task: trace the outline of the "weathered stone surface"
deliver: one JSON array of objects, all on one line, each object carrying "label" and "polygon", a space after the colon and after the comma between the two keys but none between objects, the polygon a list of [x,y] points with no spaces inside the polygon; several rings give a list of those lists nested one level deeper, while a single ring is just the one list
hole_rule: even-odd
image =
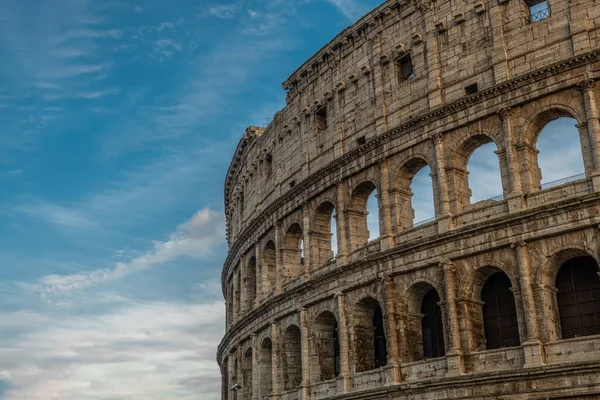
[{"label": "weathered stone surface", "polygon": [[[223,399],[510,399],[600,399],[600,332],[568,333],[573,307],[566,306],[560,272],[576,261],[573,272],[588,266],[597,272],[600,253],[600,98],[600,5],[597,0],[550,0],[548,18],[531,17],[526,1],[515,0],[468,2],[444,0],[387,1],[340,34],[286,80],[287,105],[266,129],[249,127],[239,144],[226,177],[225,200],[230,250],[222,272],[223,292],[227,302],[227,331],[216,355],[223,371]],[[586,177],[541,191],[536,146],[537,136],[547,123],[564,115],[577,120]],[[502,179],[503,199],[471,203],[466,164],[475,147],[495,142]],[[431,170],[436,219],[415,227],[410,180],[426,164]],[[509,306],[499,304],[496,319],[490,317],[491,302],[482,301],[498,273],[510,280]],[[380,238],[367,243],[366,200],[374,189],[378,193]],[[442,332],[436,352],[427,347],[436,331],[425,321],[436,321],[423,307],[424,296],[435,289]],[[577,298],[576,318],[600,318],[600,299],[590,300],[583,294]],[[330,218],[337,219],[337,257],[331,250]],[[495,346],[495,320],[504,328],[500,335],[503,345]],[[579,302],[599,308],[584,317]],[[598,279],[587,277],[590,297]],[[228,390],[236,383],[243,387],[237,392]]]}]

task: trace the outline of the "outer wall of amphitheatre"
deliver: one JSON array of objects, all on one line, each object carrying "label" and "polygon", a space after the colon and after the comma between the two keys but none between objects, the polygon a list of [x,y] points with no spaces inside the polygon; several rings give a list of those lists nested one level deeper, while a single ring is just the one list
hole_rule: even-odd
[{"label": "outer wall of amphitheatre", "polygon": [[[223,400],[364,399],[600,399],[600,285],[598,262],[600,255],[600,2],[596,0],[484,0],[387,1],[341,33],[286,80],[287,104],[266,129],[250,127],[240,141],[226,177],[225,194],[229,248],[221,279],[227,306],[227,330],[216,355],[222,372]],[[538,160],[537,138],[545,126],[561,116],[575,119],[585,174],[547,189]],[[474,150],[488,142],[495,145],[503,190],[499,198],[472,203],[467,163]],[[415,173],[429,166],[436,218],[415,225],[411,185]],[[380,237],[370,240],[367,222],[367,198],[376,192]],[[332,249],[332,226],[336,227],[336,248]]]}]

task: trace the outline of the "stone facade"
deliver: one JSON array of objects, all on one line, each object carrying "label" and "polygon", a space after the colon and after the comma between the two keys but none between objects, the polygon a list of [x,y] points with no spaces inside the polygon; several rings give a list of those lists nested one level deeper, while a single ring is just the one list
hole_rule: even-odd
[{"label": "stone facade", "polygon": [[[597,275],[600,252],[600,65],[600,3],[596,0],[549,0],[547,4],[517,0],[487,0],[471,2],[459,0],[387,1],[343,32],[311,58],[284,83],[288,104],[266,129],[250,127],[241,139],[226,177],[225,194],[229,248],[221,279],[227,304],[227,330],[216,355],[223,375],[223,399],[519,399],[599,399],[600,395],[600,283]],[[576,119],[586,176],[542,190],[542,173],[537,160],[536,139],[546,124],[562,116]],[[503,198],[472,203],[466,163],[475,149],[488,142],[496,145],[503,189]],[[435,220],[415,226],[410,187],[414,175],[424,166],[430,167],[435,207]],[[372,191],[377,191],[380,238],[369,241],[366,201]],[[336,218],[337,255],[331,249],[331,218]]]}]

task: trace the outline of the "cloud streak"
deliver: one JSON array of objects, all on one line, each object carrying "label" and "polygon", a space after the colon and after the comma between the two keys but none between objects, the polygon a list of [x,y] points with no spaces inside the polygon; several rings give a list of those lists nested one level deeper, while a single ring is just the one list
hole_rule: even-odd
[{"label": "cloud streak", "polygon": [[86,288],[110,281],[123,278],[133,273],[142,271],[173,261],[180,257],[188,257],[196,259],[205,259],[215,255],[214,250],[224,239],[224,217],[222,213],[205,208],[199,211],[190,219],[181,225],[171,234],[167,240],[154,242],[152,250],[126,261],[118,262],[112,269],[107,268],[69,275],[48,275],[42,278],[38,284],[24,284],[23,286],[34,291],[44,298]]}]

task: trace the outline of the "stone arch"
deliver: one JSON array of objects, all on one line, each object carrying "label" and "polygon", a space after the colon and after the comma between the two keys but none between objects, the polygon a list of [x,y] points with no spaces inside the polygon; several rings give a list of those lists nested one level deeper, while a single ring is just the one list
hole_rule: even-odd
[{"label": "stone arch", "polygon": [[[482,292],[487,281],[493,276],[500,273],[506,275],[511,285],[510,287],[512,292],[518,291],[517,286],[518,279],[514,272],[500,264],[484,264],[484,266],[471,271],[464,280],[461,288],[462,308],[463,315],[461,330],[464,330],[467,337],[468,348],[472,351],[479,351],[487,349],[487,343],[484,319],[484,302],[481,298]],[[516,316],[518,324],[522,325],[522,318],[518,313],[519,309],[516,307],[517,299],[513,299]],[[491,318],[492,314],[486,314]]]},{"label": "stone arch", "polygon": [[248,261],[246,265],[244,280],[245,296],[245,310],[251,310],[253,309],[257,294],[257,264],[255,256],[251,256]]},{"label": "stone arch", "polygon": [[277,273],[276,266],[276,248],[273,240],[268,240],[264,245],[261,256],[260,268],[261,290],[263,296],[268,296],[274,293],[276,286],[276,277]]},{"label": "stone arch", "polygon": [[302,364],[301,360],[302,356],[301,347],[301,333],[300,328],[296,325],[289,325],[285,331],[282,338],[281,365],[283,390],[287,391],[295,389],[302,383]]},{"label": "stone arch", "polygon": [[355,368],[357,372],[365,371],[384,366],[387,364],[387,347],[386,332],[382,308],[377,300],[371,297],[365,297],[356,304],[353,315],[354,341],[354,346],[356,357],[356,363]]},{"label": "stone arch", "polygon": [[[415,222],[415,212],[412,202],[412,197],[414,193],[412,189],[413,178],[424,168],[429,168],[431,178],[431,163],[426,157],[419,155],[414,155],[407,160],[399,167],[397,171],[393,188],[391,191],[392,196],[392,205],[394,213],[394,221],[399,231],[411,228]],[[435,198],[436,194],[434,179],[431,179],[431,184],[433,196],[432,201],[432,215],[435,215],[438,202]]]},{"label": "stone arch", "polygon": [[[524,161],[527,167],[522,170],[523,189],[525,193],[535,192],[543,189],[542,184],[548,182],[548,179],[544,182],[544,175],[539,162],[539,157],[538,140],[547,126],[551,123],[562,118],[568,118],[573,120],[578,127],[582,120],[578,112],[571,107],[559,104],[552,104],[539,109],[530,119],[526,120],[520,142],[518,146],[519,152],[519,159]],[[591,154],[591,145],[584,127],[584,131],[577,131],[580,147],[580,153],[586,173],[588,176],[593,167],[593,162]]]},{"label": "stone arch", "polygon": [[404,352],[407,361],[415,361],[427,358],[433,358],[445,356],[445,344],[442,311],[440,306],[441,300],[438,289],[431,283],[424,280],[420,280],[409,288],[406,294],[407,318],[403,341],[406,348]]},{"label": "stone arch", "polygon": [[243,359],[242,374],[242,380],[241,384],[242,388],[242,398],[247,399],[251,399],[252,397],[253,381],[252,383],[253,367],[253,350],[250,346],[244,353]]},{"label": "stone arch", "polygon": [[303,232],[301,224],[293,221],[288,227],[284,236],[283,245],[283,269],[284,267],[283,276],[287,279],[293,279],[302,275],[304,271],[303,246]]},{"label": "stone arch", "polygon": [[370,235],[369,229],[367,223],[367,217],[368,213],[367,208],[367,203],[372,193],[378,193],[378,187],[372,180],[365,180],[355,186],[352,192],[349,205],[347,211],[350,233],[350,242],[352,249],[356,249],[365,245],[369,242]]},{"label": "stone arch", "polygon": [[332,238],[333,234],[331,227],[335,211],[335,204],[327,199],[319,204],[314,213],[311,225],[312,229],[310,233],[311,240],[310,241],[312,249],[311,254],[313,258],[313,265],[318,266],[322,265],[334,258],[334,252],[332,246]]},{"label": "stone arch", "polygon": [[260,349],[258,369],[259,367],[259,399],[267,399],[273,390],[272,360],[273,352],[273,344],[271,338],[267,337],[262,340]]},{"label": "stone arch", "polygon": [[311,329],[310,351],[309,355],[313,379],[319,381],[329,380],[339,375],[340,369],[339,360],[340,362],[340,353],[338,331],[338,324],[336,316],[331,311],[322,311],[315,319]]},{"label": "stone arch", "polygon": [[[545,323],[547,334],[547,339],[551,341],[578,336],[584,336],[588,334],[582,330],[582,325],[574,326],[571,320],[580,318],[581,314],[585,314],[587,319],[596,318],[600,319],[600,315],[596,312],[588,313],[585,308],[594,308],[597,304],[580,304],[581,300],[588,300],[590,293],[583,294],[578,297],[573,295],[579,293],[581,285],[576,285],[577,280],[581,283],[581,279],[572,280],[572,271],[580,269],[581,264],[588,273],[592,266],[599,267],[598,259],[588,251],[574,246],[556,252],[548,260],[540,273],[540,283],[538,293],[540,303],[545,305],[543,320],[539,323]],[[589,281],[592,298],[596,301],[596,292],[600,297],[600,291],[595,290],[595,285],[599,277],[595,276],[596,281]],[[564,283],[571,278],[571,288]],[[571,272],[567,276],[563,273]]]},{"label": "stone arch", "polygon": [[511,347],[520,345],[520,340],[516,305],[513,293],[511,290],[512,286],[510,279],[504,272],[497,272],[488,277],[481,291],[482,310],[484,330],[486,339],[486,349],[495,349],[505,347]]},{"label": "stone arch", "polygon": [[[481,147],[488,144],[492,143],[496,146],[495,154],[501,154],[503,146],[494,135],[484,132],[478,132],[471,135],[461,142],[459,146],[450,154],[448,164],[451,168],[448,174],[450,178],[453,195],[451,198],[455,212],[459,213],[465,210],[465,208],[471,204],[472,190],[469,183],[469,177],[468,164],[474,152]],[[498,157],[498,177],[502,179],[501,171],[502,167],[500,159]],[[503,188],[501,187],[498,194],[503,194]],[[506,187],[503,183],[501,186]]]}]

